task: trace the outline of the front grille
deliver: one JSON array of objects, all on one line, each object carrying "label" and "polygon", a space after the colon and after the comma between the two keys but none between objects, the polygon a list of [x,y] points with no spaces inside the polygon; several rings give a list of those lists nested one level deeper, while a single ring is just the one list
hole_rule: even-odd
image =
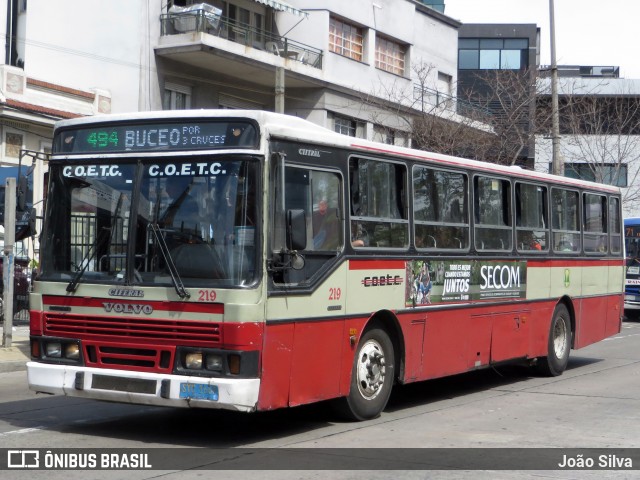
[{"label": "front grille", "polygon": [[44,336],[80,339],[83,346],[84,360],[87,366],[98,368],[111,368],[140,371],[151,371],[167,373],[172,372],[176,346],[204,347],[211,348],[220,347],[222,340],[220,323],[200,321],[182,321],[161,319],[91,316],[52,312],[45,312],[44,316]]},{"label": "front grille", "polygon": [[220,324],[216,323],[200,321],[182,321],[158,319],[130,318],[123,318],[59,314],[48,312],[44,314],[44,335],[77,338],[85,340],[105,339],[132,342],[140,341],[146,342],[157,342],[167,345],[215,346],[221,343]]},{"label": "front grille", "polygon": [[85,360],[87,366],[101,368],[120,368],[132,370],[155,371],[170,373],[173,367],[173,358],[176,347],[128,346],[117,346],[101,344],[95,344],[88,341],[84,342]]}]

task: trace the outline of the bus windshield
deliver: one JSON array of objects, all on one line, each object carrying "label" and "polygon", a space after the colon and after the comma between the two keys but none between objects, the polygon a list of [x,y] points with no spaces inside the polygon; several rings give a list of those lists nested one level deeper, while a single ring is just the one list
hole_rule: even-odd
[{"label": "bus windshield", "polygon": [[625,243],[627,266],[633,266],[640,267],[640,221],[636,222],[638,224],[630,224],[629,221],[625,221]]},{"label": "bus windshield", "polygon": [[69,282],[68,290],[74,290],[79,282],[99,282],[150,285],[173,285],[175,275],[187,286],[237,287],[252,284],[255,279],[258,210],[256,200],[259,161],[247,157],[227,156],[223,157],[190,157],[188,161],[174,158],[161,161],[157,159],[115,163],[52,163],[42,250],[41,279]]},{"label": "bus windshield", "polygon": [[626,271],[624,304],[625,314],[629,317],[637,317],[638,312],[640,312],[640,219],[636,218],[628,218],[624,220],[625,230]]}]

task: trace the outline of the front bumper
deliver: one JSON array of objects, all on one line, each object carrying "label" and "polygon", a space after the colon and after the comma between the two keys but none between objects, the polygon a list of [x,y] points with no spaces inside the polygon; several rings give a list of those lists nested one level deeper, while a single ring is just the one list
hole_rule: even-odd
[{"label": "front bumper", "polygon": [[[260,385],[260,378],[243,379],[213,378],[138,372],[41,363],[32,361],[27,363],[27,371],[29,388],[37,392],[56,394],[115,402],[162,406],[224,409],[247,412],[256,411]],[[181,384],[206,385],[217,387],[218,399],[214,400],[190,398],[180,398]],[[100,388],[93,387],[95,382]]]},{"label": "front bumper", "polygon": [[624,299],[624,309],[627,310],[640,310],[640,295],[635,295],[625,294]]}]

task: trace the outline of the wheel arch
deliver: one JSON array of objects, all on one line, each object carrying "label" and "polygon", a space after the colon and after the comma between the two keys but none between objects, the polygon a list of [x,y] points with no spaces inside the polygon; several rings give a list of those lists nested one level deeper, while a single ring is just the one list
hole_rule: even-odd
[{"label": "wheel arch", "polygon": [[363,334],[369,329],[377,327],[381,328],[387,332],[393,345],[394,353],[394,362],[397,367],[394,373],[396,381],[403,378],[405,362],[405,345],[404,336],[397,316],[389,310],[380,310],[372,315],[366,324],[363,330]]},{"label": "wheel arch", "polygon": [[576,317],[575,306],[573,300],[569,296],[565,295],[559,299],[556,305],[563,304],[567,309],[569,313],[570,318],[571,334],[571,348],[573,349],[575,344],[576,332]]}]

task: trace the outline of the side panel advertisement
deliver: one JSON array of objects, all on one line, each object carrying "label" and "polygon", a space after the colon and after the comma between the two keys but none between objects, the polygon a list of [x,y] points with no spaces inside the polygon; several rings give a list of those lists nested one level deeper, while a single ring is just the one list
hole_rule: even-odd
[{"label": "side panel advertisement", "polygon": [[441,260],[420,259],[406,262],[406,275],[407,279],[405,300],[406,306],[418,306],[431,304],[494,299],[521,298],[526,298],[526,284],[527,262],[514,260]]}]

